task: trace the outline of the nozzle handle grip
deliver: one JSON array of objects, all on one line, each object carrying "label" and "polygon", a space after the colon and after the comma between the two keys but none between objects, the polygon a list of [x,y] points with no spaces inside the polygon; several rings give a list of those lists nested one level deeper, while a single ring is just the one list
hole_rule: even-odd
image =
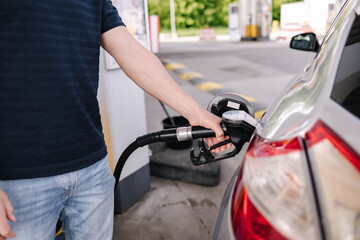
[{"label": "nozzle handle grip", "polygon": [[208,129],[203,127],[197,126],[192,126],[191,130],[192,138],[192,139],[205,138],[211,137],[215,137],[216,134],[215,133],[212,129]]},{"label": "nozzle handle grip", "polygon": [[[208,129],[203,127],[197,126],[193,126],[191,130],[193,139],[203,138],[214,137],[216,136],[215,132],[211,129]],[[227,129],[226,128],[222,122],[220,125],[224,133],[224,135],[228,135]]]}]

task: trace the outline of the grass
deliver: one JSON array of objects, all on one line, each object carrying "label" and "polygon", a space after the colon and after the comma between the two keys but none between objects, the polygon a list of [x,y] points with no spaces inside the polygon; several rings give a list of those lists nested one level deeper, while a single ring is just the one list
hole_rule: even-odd
[{"label": "grass", "polygon": [[[179,37],[190,36],[197,36],[200,34],[201,28],[179,28],[181,29],[176,29],[176,32]],[[224,35],[229,34],[228,27],[213,27],[216,35]],[[171,29],[163,28],[161,28],[160,31],[161,34],[171,34]]]}]

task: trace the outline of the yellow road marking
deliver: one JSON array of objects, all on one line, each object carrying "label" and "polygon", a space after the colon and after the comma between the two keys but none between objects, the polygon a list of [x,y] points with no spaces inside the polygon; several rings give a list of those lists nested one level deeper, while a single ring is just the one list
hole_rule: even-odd
[{"label": "yellow road marking", "polygon": [[[202,90],[207,92],[216,89],[222,89],[226,88],[226,87],[222,85],[215,82],[202,82],[204,83],[195,84],[196,87]],[[195,78],[204,78],[203,74],[197,72],[193,72],[190,70],[189,72],[185,72],[181,73],[178,74],[179,77],[186,81],[189,81]],[[164,65],[167,70],[172,71],[176,70],[177,69],[185,69],[188,67],[185,65],[180,63],[174,62],[173,63],[169,63]],[[246,95],[238,93],[235,93],[242,97],[248,101],[252,103],[257,102],[257,100],[256,99]],[[262,110],[257,112],[256,111],[255,116],[256,118],[260,118],[264,114],[265,110]]]},{"label": "yellow road marking", "polygon": [[255,115],[254,113],[256,119],[260,119],[265,112],[265,110],[260,110],[256,112],[255,111]]},{"label": "yellow road marking", "polygon": [[171,71],[178,69],[188,68],[183,64],[179,63],[168,63],[170,64],[165,64],[165,68]]},{"label": "yellow road marking", "polygon": [[224,88],[226,87],[222,85],[215,82],[206,82],[198,84],[197,83],[196,87],[204,91],[211,91],[211,90]]},{"label": "yellow road marking", "polygon": [[179,76],[179,77],[186,81],[188,81],[195,78],[202,78],[205,76],[201,74],[196,72],[185,72],[177,75]]},{"label": "yellow road marking", "polygon": [[238,95],[242,97],[248,101],[251,102],[257,102],[257,100],[253,98],[243,94],[238,93]]}]

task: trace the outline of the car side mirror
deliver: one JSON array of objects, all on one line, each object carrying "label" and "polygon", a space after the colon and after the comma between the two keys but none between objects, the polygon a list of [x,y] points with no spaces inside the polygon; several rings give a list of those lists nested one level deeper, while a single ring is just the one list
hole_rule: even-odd
[{"label": "car side mirror", "polygon": [[291,39],[290,46],[290,48],[299,50],[308,51],[312,51],[317,52],[319,48],[319,43],[317,39],[316,34],[312,33],[302,33],[304,34],[299,34],[295,36]]}]

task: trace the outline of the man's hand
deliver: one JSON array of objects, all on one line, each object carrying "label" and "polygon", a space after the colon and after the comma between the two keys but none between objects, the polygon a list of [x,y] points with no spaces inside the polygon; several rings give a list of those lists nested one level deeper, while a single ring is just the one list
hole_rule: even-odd
[{"label": "man's hand", "polygon": [[[221,118],[220,118],[213,114],[201,108],[195,112],[189,117],[189,121],[192,126],[202,126],[206,128],[212,129],[215,133],[217,137],[211,138],[207,138],[206,141],[209,147],[210,147],[229,138],[228,136],[224,136],[223,130],[221,128],[219,124],[221,122]],[[231,147],[233,145],[230,143],[227,144],[213,150],[212,151],[212,152],[217,153]]]},{"label": "man's hand", "polygon": [[4,240],[8,238],[13,238],[16,236],[15,234],[10,227],[7,220],[14,222],[16,221],[15,217],[13,213],[13,208],[6,194],[1,190],[0,191],[0,240]]}]

